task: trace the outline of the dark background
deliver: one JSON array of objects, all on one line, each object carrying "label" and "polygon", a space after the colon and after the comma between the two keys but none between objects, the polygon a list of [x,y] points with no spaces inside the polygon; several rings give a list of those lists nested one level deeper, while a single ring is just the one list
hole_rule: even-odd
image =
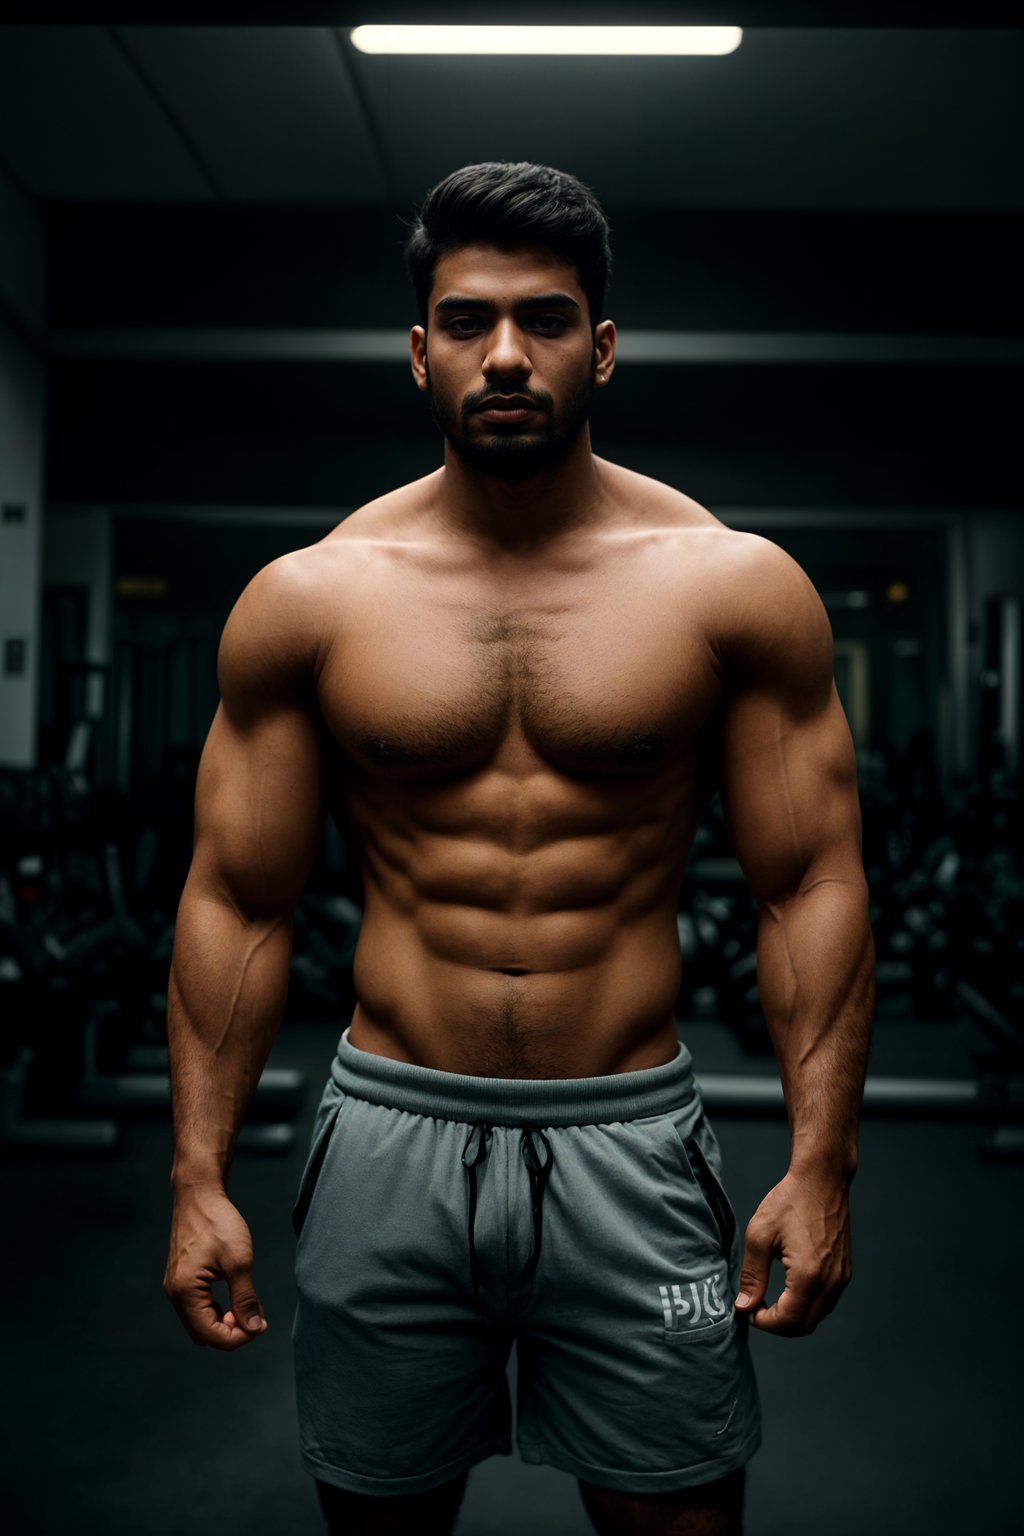
[{"label": "dark background", "polygon": [[[417,319],[400,258],[406,224],[428,187],[456,166],[485,158],[541,160],[575,172],[597,191],[612,223],[615,265],[607,309],[620,333],[620,365],[591,422],[596,452],[688,492],[729,524],[772,537],[800,561],[822,594],[836,638],[837,679],[857,746],[879,974],[879,1007],[854,1203],[857,1282],[814,1340],[754,1339],[766,1414],[766,1447],[750,1469],[749,1536],[1016,1530],[1022,1331],[1012,1285],[1020,1267],[1021,1020],[1020,611],[1024,582],[1020,481],[1022,33],[1002,6],[760,4],[495,8],[486,20],[692,21],[743,25],[738,52],[709,59],[379,59],[356,54],[346,32],[355,21],[423,19],[422,7],[110,7],[95,18],[57,6],[3,7],[0,52],[0,1047],[9,1250],[6,1433],[12,1453],[12,1532],[314,1532],[318,1517],[296,1451],[288,1340],[292,1302],[290,1209],[313,1110],[350,997],[360,890],[341,838],[330,828],[299,913],[289,1010],[234,1165],[232,1193],[253,1229],[269,1336],[234,1358],[191,1350],[162,1295],[170,1155],[163,1014],[174,911],[189,859],[194,768],[216,703],[216,640],[238,592],[268,559],[316,540],[361,503],[438,465],[442,445],[407,372],[407,327]],[[721,1138],[732,1200],[743,1222],[786,1167],[786,1131],[753,971],[754,914],[715,807],[702,827],[679,905],[685,972],[678,1013]],[[570,1480],[511,1460],[478,1469],[458,1529],[468,1535],[585,1530]],[[481,19],[473,7],[450,5],[429,20]]]}]

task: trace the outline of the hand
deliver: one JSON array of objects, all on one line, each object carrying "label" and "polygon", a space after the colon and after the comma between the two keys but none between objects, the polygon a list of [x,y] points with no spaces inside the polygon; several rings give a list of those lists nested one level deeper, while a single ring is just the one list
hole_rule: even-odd
[{"label": "hand", "polygon": [[[761,1330],[787,1336],[810,1335],[825,1316],[833,1310],[852,1275],[848,1185],[842,1180],[790,1172],[764,1198],[747,1227],[737,1311],[750,1317],[752,1324]],[[781,1259],[786,1275],[784,1290],[770,1307],[763,1306],[773,1257]]]},{"label": "hand", "polygon": [[[253,1246],[249,1228],[221,1188],[192,1188],[175,1198],[168,1261],[163,1284],[168,1297],[194,1343],[231,1351],[249,1342],[266,1330],[267,1324],[253,1286]],[[222,1278],[228,1283],[231,1310],[224,1311],[213,1297],[212,1284]]]}]

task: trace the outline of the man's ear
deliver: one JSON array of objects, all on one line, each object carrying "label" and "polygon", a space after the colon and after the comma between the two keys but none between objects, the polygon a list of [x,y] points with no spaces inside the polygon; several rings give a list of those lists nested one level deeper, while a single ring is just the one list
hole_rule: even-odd
[{"label": "man's ear", "polygon": [[616,333],[614,324],[610,319],[599,323],[595,328],[595,384],[601,388],[608,383],[614,370],[615,364]]},{"label": "man's ear", "polygon": [[422,391],[426,391],[429,386],[427,378],[426,359],[426,332],[424,326],[416,325],[411,328],[410,335],[410,354],[411,370],[418,388]]}]

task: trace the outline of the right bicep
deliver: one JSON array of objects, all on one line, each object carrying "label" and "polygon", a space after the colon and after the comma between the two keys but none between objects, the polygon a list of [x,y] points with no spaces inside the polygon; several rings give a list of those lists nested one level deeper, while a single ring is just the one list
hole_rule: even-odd
[{"label": "right bicep", "polygon": [[196,835],[192,876],[250,916],[269,916],[295,907],[317,851],[323,823],[322,765],[319,738],[314,723],[304,711],[274,709],[241,731],[230,719],[222,702],[216,713],[200,763],[196,794]]},{"label": "right bicep", "polygon": [[222,637],[218,665],[221,699],[200,761],[196,794],[196,839],[191,877],[250,916],[273,915],[295,907],[317,851],[324,818],[322,744],[306,685],[308,648],[303,597],[271,567],[254,579],[234,609]]}]

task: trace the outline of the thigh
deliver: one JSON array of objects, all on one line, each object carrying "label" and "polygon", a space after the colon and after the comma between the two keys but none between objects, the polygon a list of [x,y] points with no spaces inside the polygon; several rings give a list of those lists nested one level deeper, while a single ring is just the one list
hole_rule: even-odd
[{"label": "thigh", "polygon": [[484,1456],[509,1451],[510,1409],[505,1369],[510,1339],[475,1310],[467,1272],[462,1151],[466,1127],[345,1097],[339,1101],[310,1162],[297,1207],[300,1216],[295,1275],[298,1298],[293,1331],[295,1378],[302,1459],[311,1476],[354,1492],[389,1497],[423,1492],[452,1478]]},{"label": "thigh", "polygon": [[652,1494],[708,1485],[744,1466],[760,1444],[760,1412],[747,1343],[747,1321],[734,1313],[734,1233],[716,1168],[715,1147],[696,1104],[681,1112],[610,1125],[585,1126],[557,1140],[544,1208],[544,1246],[518,1347],[520,1363],[519,1445],[525,1460],[559,1466],[584,1481],[626,1493]]},{"label": "thigh", "polygon": [[743,1495],[745,1475],[742,1468],[727,1477],[706,1485],[670,1492],[643,1494],[624,1493],[580,1481],[579,1485],[585,1508],[599,1536],[741,1536]]},{"label": "thigh", "polygon": [[466,1473],[425,1493],[384,1498],[354,1493],[320,1481],[316,1485],[321,1507],[327,1522],[329,1536],[422,1536],[448,1536],[464,1495],[467,1478]]}]

